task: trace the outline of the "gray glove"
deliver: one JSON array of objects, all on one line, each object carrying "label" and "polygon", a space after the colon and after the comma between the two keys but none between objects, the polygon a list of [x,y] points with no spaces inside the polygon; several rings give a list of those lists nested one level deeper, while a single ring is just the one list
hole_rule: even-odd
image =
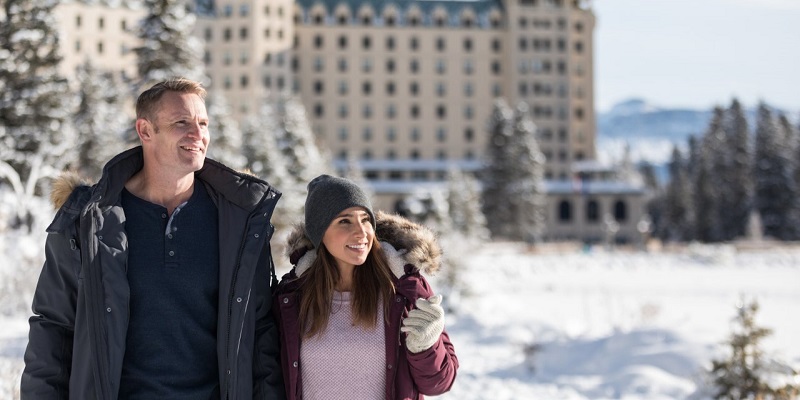
[{"label": "gray glove", "polygon": [[419,353],[430,348],[436,343],[444,328],[444,311],[441,305],[442,295],[436,295],[427,299],[421,298],[417,299],[416,304],[416,308],[411,310],[406,318],[402,321],[401,331],[407,333],[406,342],[407,348],[413,353]]}]

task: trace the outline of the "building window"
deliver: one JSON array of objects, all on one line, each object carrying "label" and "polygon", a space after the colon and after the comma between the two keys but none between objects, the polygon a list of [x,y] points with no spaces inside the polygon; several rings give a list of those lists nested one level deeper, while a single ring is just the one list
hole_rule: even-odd
[{"label": "building window", "polygon": [[320,95],[324,93],[324,83],[319,80],[315,80],[313,84],[313,88],[314,92],[316,95]]},{"label": "building window", "polygon": [[364,141],[367,142],[371,141],[373,135],[372,130],[370,127],[365,127],[362,132],[362,136]]},{"label": "building window", "polygon": [[463,47],[464,51],[469,52],[471,52],[473,48],[473,42],[471,38],[465,38],[463,42]]},{"label": "building window", "polygon": [[368,149],[362,153],[362,159],[365,160],[369,160],[372,158],[372,154],[370,150]]},{"label": "building window", "polygon": [[338,89],[338,93],[341,95],[346,95],[348,91],[348,85],[347,81],[343,80],[339,81]]},{"label": "building window", "polygon": [[104,29],[104,17],[103,19],[102,17],[98,19],[98,27],[100,30]]},{"label": "building window", "polygon": [[348,114],[348,109],[346,104],[341,104],[339,107],[339,116],[342,120],[343,119],[347,118]]},{"label": "building window", "polygon": [[501,71],[501,67],[499,61],[496,61],[496,60],[491,63],[491,69],[493,74],[496,75],[500,75]]},{"label": "building window", "polygon": [[410,70],[411,72],[416,74],[419,70],[419,62],[415,59],[414,59],[410,61]]},{"label": "building window", "polygon": [[228,4],[224,6],[223,10],[223,14],[225,17],[229,17],[231,16],[233,12],[233,8],[232,5]]},{"label": "building window", "polygon": [[395,38],[390,36],[386,38],[386,46],[387,50],[394,50],[395,46]]},{"label": "building window", "polygon": [[362,71],[366,73],[367,73],[371,72],[372,68],[372,60],[369,58],[364,58],[362,61]]},{"label": "building window", "polygon": [[414,51],[418,50],[419,44],[419,42],[417,38],[415,37],[411,37],[410,40],[409,45],[410,49]]},{"label": "building window", "polygon": [[443,105],[438,105],[436,109],[436,113],[438,118],[440,119],[444,119],[446,116],[446,107]]},{"label": "building window", "polygon": [[78,15],[75,20],[76,24],[76,27],[81,27],[82,21],[82,19],[80,15]]},{"label": "building window", "polygon": [[127,31],[127,21],[123,19],[122,21],[121,19],[121,30],[123,31]]},{"label": "building window", "polygon": [[394,59],[387,59],[386,66],[386,71],[390,73],[396,72],[395,71],[396,65]]},{"label": "building window", "polygon": [[224,54],[223,61],[224,65],[230,65],[232,62],[232,55],[230,51],[226,51]]},{"label": "building window", "polygon": [[468,82],[464,84],[464,94],[466,97],[470,97],[473,96],[474,92],[474,87],[472,83]]},{"label": "building window", "polygon": [[440,82],[436,84],[436,90],[437,96],[442,97],[444,97],[446,93],[446,85],[442,82]]},{"label": "building window", "polygon": [[420,109],[418,105],[412,105],[410,109],[410,116],[415,119],[419,118],[420,114]]},{"label": "building window", "polygon": [[420,133],[419,128],[415,127],[411,129],[410,136],[412,142],[418,142],[420,139]]},{"label": "building window", "polygon": [[393,82],[387,82],[386,85],[386,91],[387,95],[392,96],[394,95],[396,90],[395,83]]},{"label": "building window", "polygon": [[362,109],[362,115],[364,119],[369,119],[371,118],[373,113],[372,108],[373,107],[369,104],[365,104]]},{"label": "building window", "polygon": [[625,221],[627,218],[627,209],[626,204],[621,200],[619,200],[615,202],[614,207],[614,217],[616,221],[621,222]]},{"label": "building window", "polygon": [[223,38],[225,42],[230,41],[232,36],[232,32],[230,28],[225,28],[223,31]]},{"label": "building window", "polygon": [[558,214],[560,222],[570,222],[572,218],[572,207],[568,200],[562,200],[558,206]]},{"label": "building window", "polygon": [[438,38],[436,38],[436,47],[437,51],[441,52],[445,50],[445,42],[444,38],[440,37]]},{"label": "building window", "polygon": [[501,51],[501,47],[502,48],[500,39],[494,39],[493,38],[491,47],[493,52],[498,53]]},{"label": "building window", "polygon": [[242,75],[240,78],[240,86],[241,88],[245,88],[247,87],[249,83],[249,79],[247,75]]},{"label": "building window", "polygon": [[206,41],[211,41],[213,36],[213,34],[212,36],[213,31],[212,29],[207,27],[204,31],[204,37]]},{"label": "building window", "polygon": [[441,59],[437,61],[436,68],[437,73],[442,74],[444,74],[446,71],[446,61]]},{"label": "building window", "polygon": [[246,27],[242,27],[241,29],[240,27],[240,39],[243,40],[247,39],[248,34],[248,30]]},{"label": "building window", "polygon": [[475,137],[473,128],[469,127],[466,127],[464,133],[464,137],[467,142],[473,142]]},{"label": "building window", "polygon": [[[395,142],[396,140],[397,135],[396,130],[394,127],[390,127],[388,128],[387,129],[387,141],[390,142]],[[388,158],[393,159],[394,151],[390,150],[390,152],[389,153],[393,156]]]},{"label": "building window", "polygon": [[420,21],[419,16],[415,15],[414,15],[409,18],[409,25],[413,27],[419,25]]},{"label": "building window", "polygon": [[437,130],[436,135],[438,142],[445,142],[446,140],[446,129],[442,127],[438,127]]},{"label": "building window", "polygon": [[338,136],[340,141],[345,142],[347,141],[348,137],[348,131],[347,127],[343,126],[338,128]]},{"label": "building window", "polygon": [[78,40],[76,40],[75,43],[75,50],[76,52],[80,52],[81,50],[81,42]]},{"label": "building window", "polygon": [[395,105],[391,104],[390,103],[387,107],[387,112],[386,114],[388,119],[394,119],[396,116],[396,109]]},{"label": "building window", "polygon": [[98,42],[97,47],[97,51],[99,54],[103,54],[104,49],[103,44],[102,42]]},{"label": "building window", "polygon": [[339,72],[346,72],[347,70],[347,58],[343,57],[340,57],[338,61],[338,68]]},{"label": "building window", "polygon": [[314,71],[317,72],[322,72],[324,69],[324,58],[320,57],[315,57],[314,62]]},{"label": "building window", "polygon": [[241,4],[240,7],[240,16],[243,17],[247,17],[249,14],[249,5],[247,4]]},{"label": "building window", "polygon": [[232,84],[232,82],[230,76],[225,76],[224,79],[224,87],[226,90],[231,88]]},{"label": "building window", "polygon": [[362,46],[364,50],[369,50],[371,47],[371,38],[368,36],[364,36],[362,39]]},{"label": "building window", "polygon": [[347,47],[347,37],[343,35],[338,38],[338,45],[339,49],[346,49]]},{"label": "building window", "polygon": [[598,202],[595,200],[589,200],[586,205],[586,217],[589,222],[598,222],[600,214]]},{"label": "building window", "polygon": [[316,49],[320,49],[322,48],[324,43],[323,40],[323,36],[321,35],[315,35],[314,38],[314,46]]},{"label": "building window", "polygon": [[371,95],[372,88],[371,83],[372,82],[366,81],[362,83],[362,93],[365,95]]},{"label": "building window", "polygon": [[348,19],[346,14],[341,14],[337,16],[337,20],[338,24],[342,26],[347,25]]},{"label": "building window", "polygon": [[468,105],[464,107],[464,115],[465,119],[471,119],[474,117],[474,113],[473,109],[471,105]]},{"label": "building window", "polygon": [[576,41],[574,44],[574,48],[576,53],[582,53],[583,49],[583,43],[580,41]]},{"label": "building window", "polygon": [[409,91],[412,96],[418,96],[419,92],[419,86],[417,82],[411,82],[409,86]]},{"label": "building window", "polygon": [[412,149],[410,153],[410,158],[413,160],[417,160],[421,157],[420,156],[419,150],[416,149]]}]

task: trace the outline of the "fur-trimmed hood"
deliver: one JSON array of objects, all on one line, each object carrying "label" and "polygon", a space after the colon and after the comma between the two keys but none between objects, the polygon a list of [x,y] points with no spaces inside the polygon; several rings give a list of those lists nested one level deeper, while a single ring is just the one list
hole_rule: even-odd
[{"label": "fur-trimmed hood", "polygon": [[65,171],[54,180],[52,190],[50,194],[50,200],[55,210],[60,209],[66,202],[71,194],[77,187],[90,185],[90,183],[77,174],[79,173],[72,171]]},{"label": "fur-trimmed hood", "polygon": [[[441,268],[441,262],[442,250],[433,232],[425,226],[415,223],[398,215],[377,211],[375,215],[376,221],[376,236],[377,240],[391,244],[400,254],[405,264],[411,264],[418,270],[427,274],[434,274]],[[302,223],[295,226],[287,239],[286,255],[293,265],[303,264],[301,258],[314,248],[310,240],[306,235],[304,224]],[[387,253],[392,250],[385,249]]]}]

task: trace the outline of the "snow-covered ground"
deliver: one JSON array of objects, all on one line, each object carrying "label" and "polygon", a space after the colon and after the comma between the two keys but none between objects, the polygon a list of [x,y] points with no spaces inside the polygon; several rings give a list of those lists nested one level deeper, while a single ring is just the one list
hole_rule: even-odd
[{"label": "snow-covered ground", "polygon": [[[766,250],[737,251],[733,246],[694,247],[678,252],[644,252],[566,249],[531,252],[514,243],[492,243],[464,255],[464,265],[460,271],[461,292],[445,294],[451,309],[446,322],[460,361],[459,375],[453,389],[439,399],[662,399],[703,398],[697,390],[711,359],[722,356],[726,349],[723,343],[731,332],[737,304],[743,298],[760,302],[757,323],[775,332],[762,343],[768,355],[800,368],[800,320],[797,309],[800,304],[800,247],[783,247]],[[0,314],[0,398],[12,398],[18,385],[27,333],[26,311],[6,308]],[[37,253],[41,240],[18,240],[11,248],[5,237],[0,252],[0,299],[9,297],[8,276],[21,254]],[[445,288],[444,274],[431,280],[434,287]]]}]

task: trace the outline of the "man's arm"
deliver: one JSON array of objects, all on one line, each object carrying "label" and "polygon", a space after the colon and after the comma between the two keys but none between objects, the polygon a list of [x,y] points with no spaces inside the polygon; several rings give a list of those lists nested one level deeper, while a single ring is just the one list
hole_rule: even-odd
[{"label": "man's arm", "polygon": [[253,391],[254,399],[285,399],[284,384],[280,361],[280,337],[272,309],[272,296],[270,282],[272,275],[272,262],[270,249],[268,245],[266,250],[259,259],[254,284],[254,290],[259,302],[256,308],[256,323],[253,374],[254,389]]},{"label": "man's arm", "polygon": [[78,273],[80,269],[80,250],[76,244],[75,237],[67,233],[48,233],[45,248],[45,260],[34,295],[32,308],[34,314],[30,319],[29,341],[24,355],[25,367],[23,371],[21,383],[21,399],[64,399],[68,398],[73,346],[73,338],[78,287]]}]

